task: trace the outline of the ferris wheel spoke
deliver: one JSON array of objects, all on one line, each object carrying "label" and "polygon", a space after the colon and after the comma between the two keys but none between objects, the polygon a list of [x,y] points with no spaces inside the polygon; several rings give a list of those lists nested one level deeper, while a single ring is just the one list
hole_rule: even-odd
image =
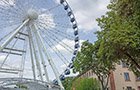
[{"label": "ferris wheel spoke", "polygon": [[55,28],[53,27],[58,27],[67,28],[71,28],[73,26],[69,26],[65,25],[52,22],[45,22],[39,21],[37,22],[43,25],[43,26],[50,27]]},{"label": "ferris wheel spoke", "polygon": [[69,40],[73,40],[73,36],[67,34],[59,30],[57,30],[54,28],[49,27],[49,30],[51,30],[51,33],[55,34],[55,37],[57,35],[59,37],[65,38]]},{"label": "ferris wheel spoke", "polygon": [[16,14],[15,13],[11,13],[10,9],[9,11],[8,9],[7,11],[0,8],[0,14],[5,15],[10,15],[15,16]]},{"label": "ferris wheel spoke", "polygon": [[[60,52],[59,49],[53,44],[53,42],[46,36],[46,38],[43,38],[45,42],[45,40],[49,47],[51,48],[67,67],[67,63],[69,63],[69,61],[64,57],[64,55]],[[50,41],[48,42],[48,41]],[[49,42],[51,42],[49,43]]]},{"label": "ferris wheel spoke", "polygon": [[43,14],[48,13],[48,12],[53,10],[60,6],[61,6],[61,4],[57,4],[57,5],[44,11],[40,13]]},{"label": "ferris wheel spoke", "polygon": [[[18,4],[16,2],[13,1],[13,5],[10,5],[10,3],[8,1],[5,1],[5,4],[8,4],[9,9],[10,8],[10,10],[8,10],[18,15],[19,12],[23,9],[19,8]],[[11,11],[11,9],[15,10],[15,11]],[[20,15],[24,15],[21,12]],[[14,7],[17,6],[18,8]],[[7,8],[7,7],[4,7],[4,8]],[[19,9],[18,9],[19,8]]]},{"label": "ferris wheel spoke", "polygon": [[37,2],[37,0],[33,0],[32,7],[32,9],[34,9]]},{"label": "ferris wheel spoke", "polygon": [[[40,7],[38,7],[37,11],[43,11],[40,9],[44,9],[42,7],[44,7],[47,1],[48,0],[44,1],[44,0],[40,2],[42,2],[40,6]],[[47,5],[49,5],[48,3]]]},{"label": "ferris wheel spoke", "polygon": [[[64,38],[71,40],[73,40],[73,36],[68,35],[68,34],[63,32],[59,30],[57,30],[54,28],[53,30],[53,28],[49,30],[53,31],[51,32],[58,36]],[[49,28],[50,28],[50,27],[49,26]]]},{"label": "ferris wheel spoke", "polygon": [[[1,11],[1,13],[6,14],[10,14],[21,15],[17,12],[19,11],[14,10],[16,11],[13,11],[12,8],[6,9],[4,7],[0,7]],[[5,13],[6,12],[8,13]]]},{"label": "ferris wheel spoke", "polygon": [[0,14],[3,14],[1,15],[0,16],[3,16],[4,14],[4,17],[9,18],[6,16],[17,18],[23,18],[19,15],[15,15],[17,14],[10,13],[10,11],[6,13],[5,11],[0,11]]},{"label": "ferris wheel spoke", "polygon": [[14,30],[10,32],[1,38],[0,37],[0,42],[8,36],[16,30]]},{"label": "ferris wheel spoke", "polygon": [[[25,11],[21,12],[23,10],[17,5],[16,4],[17,8],[13,6],[12,7],[14,10],[15,11],[10,11],[16,14],[17,15],[22,15],[20,16],[24,15],[23,12]],[[9,7],[11,8],[11,6]]]},{"label": "ferris wheel spoke", "polygon": [[69,24],[59,23],[61,22],[55,22],[51,20],[48,20],[44,22],[43,21],[47,19],[43,17],[41,18],[39,18],[38,22],[44,24],[42,23],[47,24],[53,25],[53,24],[57,26],[60,26],[70,28],[73,26]]},{"label": "ferris wheel spoke", "polygon": [[5,19],[9,20],[7,19],[12,20],[10,19],[17,20],[22,20],[20,18],[16,16],[6,15],[2,15],[1,17],[0,15],[0,19]]},{"label": "ferris wheel spoke", "polygon": [[47,18],[47,19],[51,18],[55,19],[60,18],[66,18],[67,16],[67,14],[55,14],[57,15],[53,14],[55,15],[42,16],[39,17],[42,18]]},{"label": "ferris wheel spoke", "polygon": [[19,16],[9,13],[7,13],[0,11],[0,15],[1,13],[0,17],[6,18],[10,17],[11,18],[15,18],[19,19],[23,17]]},{"label": "ferris wheel spoke", "polygon": [[55,15],[51,16],[55,19],[56,18],[66,18],[67,16],[67,14],[62,14],[58,15]]},{"label": "ferris wheel spoke", "polygon": [[16,21],[18,22],[13,22],[2,24],[1,23],[0,28],[5,28],[16,25],[22,22],[20,21]]},{"label": "ferris wheel spoke", "polygon": [[[53,25],[54,23],[56,26],[60,26],[70,28],[73,26],[69,24],[59,23],[61,22],[55,22],[48,20],[47,19],[46,23],[49,24]],[[43,19],[39,19],[39,22],[42,23],[44,22],[40,22],[42,21],[46,18],[41,18]]]},{"label": "ferris wheel spoke", "polygon": [[[63,42],[53,37],[46,33],[47,32],[41,31],[46,34],[46,35],[43,36],[46,36],[47,35],[49,38],[55,42],[60,45],[70,53],[73,53],[73,50],[72,49],[67,47],[69,45],[67,45]],[[60,42],[61,42],[61,43],[60,44]]]},{"label": "ferris wheel spoke", "polygon": [[9,6],[9,3],[5,0],[1,0],[0,3],[2,3],[3,6]]},{"label": "ferris wheel spoke", "polygon": [[[45,25],[48,29],[52,31],[52,33],[56,34],[62,37],[64,37],[68,39],[73,40],[74,38],[74,37],[66,33],[61,30],[59,30],[55,28],[52,27],[54,26],[49,26]],[[35,22],[39,25],[41,26],[39,27],[43,26],[41,27],[45,27],[39,23]]]},{"label": "ferris wheel spoke", "polygon": [[[17,5],[14,1],[13,2],[11,1],[13,4],[12,6],[9,1],[3,0],[3,3],[6,5],[1,6],[4,8],[1,9],[7,10],[7,7],[10,8],[10,10],[7,11],[11,11],[12,12],[11,9],[14,9],[16,12],[15,12],[17,14],[19,11],[17,8],[14,7],[16,5]],[[6,9],[5,8],[6,8]],[[13,11],[14,12],[14,11]]]},{"label": "ferris wheel spoke", "polygon": [[[47,30],[47,28],[43,26],[40,27],[42,27],[46,30],[40,30],[43,31],[46,35],[47,33],[47,37],[48,36],[52,39],[60,44],[65,48],[67,47],[67,51],[68,50],[72,53],[74,51],[70,46],[65,43],[60,39],[57,37],[51,32],[49,31],[51,30]],[[49,36],[48,34],[49,32]],[[53,37],[52,38],[52,36],[53,36]],[[62,43],[59,43],[60,42]]]},{"label": "ferris wheel spoke", "polygon": [[[71,28],[73,26],[71,25],[58,22],[53,22],[48,20],[48,21],[45,22],[44,25],[45,23],[50,25],[53,26],[63,27],[67,28]],[[41,21],[45,19],[40,19],[39,22],[42,23]]]},{"label": "ferris wheel spoke", "polygon": [[[64,46],[68,47],[72,52],[74,51],[69,45],[63,42],[60,38],[56,37],[53,33],[48,30],[46,32],[50,34],[50,36],[49,34],[50,38],[52,38],[56,40],[61,42]],[[52,37],[53,36],[55,37]]]},{"label": "ferris wheel spoke", "polygon": [[[46,41],[47,45],[52,49],[50,50],[54,50],[53,51],[58,57],[58,59],[59,57],[61,61],[67,66],[67,62],[65,61],[66,59],[65,58],[56,47],[52,47],[51,44],[49,44],[46,40],[48,40],[48,39],[45,40],[44,38],[45,42]],[[55,48],[56,49],[54,49],[54,48]]]},{"label": "ferris wheel spoke", "polygon": [[[16,5],[18,8],[19,9],[17,10],[24,11],[20,13],[26,12],[26,7],[22,5],[24,4],[22,3],[26,3],[24,2],[20,2],[23,0],[18,0],[17,1],[19,4],[16,3]],[[28,1],[29,1],[30,0],[28,0]]]},{"label": "ferris wheel spoke", "polygon": [[[10,21],[8,22],[12,21],[16,22],[20,20],[17,18],[0,18],[0,20],[5,21]],[[22,21],[21,19],[20,21]]]}]

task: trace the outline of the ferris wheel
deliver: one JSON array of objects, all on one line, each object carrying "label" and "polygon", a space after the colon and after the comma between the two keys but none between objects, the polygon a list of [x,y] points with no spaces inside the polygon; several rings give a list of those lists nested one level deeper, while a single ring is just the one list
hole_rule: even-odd
[{"label": "ferris wheel", "polygon": [[[52,87],[64,89],[64,88],[61,82],[64,81],[66,76],[71,74],[71,69],[73,69],[73,62],[75,59],[79,47],[79,43],[78,28],[76,20],[72,10],[66,0],[11,0],[0,0],[0,87],[12,85],[18,85],[16,84],[28,86],[31,88],[35,86],[37,87],[32,90],[49,90],[47,88],[52,88]],[[51,82],[51,78],[54,80]],[[45,89],[40,89],[41,87]]]}]

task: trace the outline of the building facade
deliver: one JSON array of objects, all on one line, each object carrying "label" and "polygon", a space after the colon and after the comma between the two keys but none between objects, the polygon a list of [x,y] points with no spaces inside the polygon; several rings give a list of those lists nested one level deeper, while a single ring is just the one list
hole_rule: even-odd
[{"label": "building facade", "polygon": [[[116,66],[116,70],[114,71],[111,70],[110,72],[111,72],[108,86],[108,90],[140,90],[140,77],[137,77],[133,72],[129,71],[125,62],[120,63],[122,64]],[[82,78],[97,78],[97,76],[93,73],[91,69],[87,71],[87,72],[80,76]]]}]

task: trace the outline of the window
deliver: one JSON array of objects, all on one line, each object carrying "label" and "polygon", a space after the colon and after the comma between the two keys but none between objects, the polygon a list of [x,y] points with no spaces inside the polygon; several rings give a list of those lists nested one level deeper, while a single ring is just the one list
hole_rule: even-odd
[{"label": "window", "polygon": [[137,77],[136,75],[136,81],[140,81],[140,77]]},{"label": "window", "polygon": [[140,90],[140,86],[138,86],[138,90]]},{"label": "window", "polygon": [[132,90],[132,87],[127,87],[127,90]]},{"label": "window", "polygon": [[124,73],[125,79],[126,81],[130,81],[129,73]]},{"label": "window", "polygon": [[122,61],[123,68],[126,68],[127,66],[125,61]]},{"label": "window", "polygon": [[87,76],[88,78],[88,74],[87,72]]},{"label": "window", "polygon": [[138,90],[140,90],[140,86],[138,86]]},{"label": "window", "polygon": [[140,80],[140,77],[137,77],[137,80]]}]

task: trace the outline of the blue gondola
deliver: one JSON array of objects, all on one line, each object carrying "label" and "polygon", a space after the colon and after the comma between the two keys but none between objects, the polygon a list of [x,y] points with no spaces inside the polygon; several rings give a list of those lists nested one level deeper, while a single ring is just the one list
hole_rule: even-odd
[{"label": "blue gondola", "polygon": [[65,76],[64,75],[60,75],[60,77],[59,77],[61,81],[65,81]]},{"label": "blue gondola", "polygon": [[75,47],[76,49],[79,48],[79,44],[75,44]]},{"label": "blue gondola", "polygon": [[78,31],[77,29],[74,33],[75,37],[76,36],[78,35]]},{"label": "blue gondola", "polygon": [[63,4],[64,2],[64,0],[60,0],[60,3]]},{"label": "blue gondola", "polygon": [[75,42],[78,42],[79,40],[79,38],[77,36],[75,39]]},{"label": "blue gondola", "polygon": [[54,81],[53,79],[53,84],[56,85],[58,85],[58,81],[55,79]]},{"label": "blue gondola", "polygon": [[68,13],[68,16],[71,16],[72,14],[72,12],[70,10]]},{"label": "blue gondola", "polygon": [[64,71],[65,75],[69,75],[70,74],[70,70],[68,69],[67,69]]},{"label": "blue gondola", "polygon": [[74,55],[78,54],[77,53],[77,50],[75,50],[73,54]]},{"label": "blue gondola", "polygon": [[71,69],[74,67],[73,64],[74,63],[70,63],[68,67]]},{"label": "blue gondola", "polygon": [[46,85],[47,88],[49,88],[49,85]]},{"label": "blue gondola", "polygon": [[75,55],[72,59],[73,62],[75,59]]},{"label": "blue gondola", "polygon": [[72,24],[75,20],[75,18],[71,18],[71,19]]},{"label": "blue gondola", "polygon": [[64,9],[67,10],[69,10],[67,9],[69,8],[67,4],[65,7],[64,5]]},{"label": "blue gondola", "polygon": [[76,29],[77,28],[77,24],[74,24],[73,27],[73,29]]}]

